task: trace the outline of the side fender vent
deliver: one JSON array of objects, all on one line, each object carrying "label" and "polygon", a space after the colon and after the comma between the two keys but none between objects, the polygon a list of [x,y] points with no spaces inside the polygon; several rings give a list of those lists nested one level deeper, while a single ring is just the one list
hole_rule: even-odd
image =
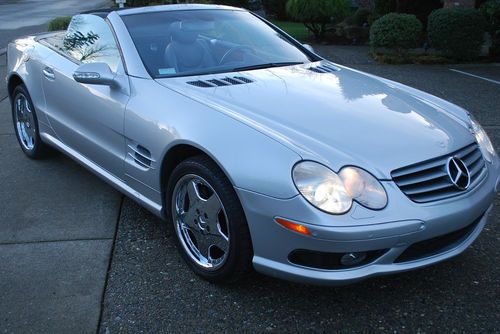
[{"label": "side fender vent", "polygon": [[131,151],[129,154],[133,159],[135,163],[139,165],[140,167],[148,169],[152,168],[154,169],[152,166],[155,161],[152,159],[150,151],[148,150],[144,147],[138,144],[135,148],[133,145],[128,145],[128,146]]},{"label": "side fender vent", "polygon": [[215,79],[206,80],[190,81],[186,83],[201,88],[209,88],[216,87],[229,86],[247,84],[254,82],[254,81],[248,78],[239,76],[229,77]]},{"label": "side fender vent", "polygon": [[335,72],[340,71],[340,69],[332,65],[328,64],[323,64],[318,66],[312,67],[310,67],[309,70],[318,73],[331,73]]}]

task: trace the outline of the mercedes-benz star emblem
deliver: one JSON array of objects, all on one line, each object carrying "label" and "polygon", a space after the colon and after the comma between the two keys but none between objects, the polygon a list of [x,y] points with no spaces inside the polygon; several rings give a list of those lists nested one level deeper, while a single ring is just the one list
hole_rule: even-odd
[{"label": "mercedes-benz star emblem", "polygon": [[449,177],[451,181],[457,188],[461,190],[465,190],[469,187],[470,183],[470,174],[468,169],[464,162],[460,159],[456,157],[449,157],[447,164],[447,172]]}]

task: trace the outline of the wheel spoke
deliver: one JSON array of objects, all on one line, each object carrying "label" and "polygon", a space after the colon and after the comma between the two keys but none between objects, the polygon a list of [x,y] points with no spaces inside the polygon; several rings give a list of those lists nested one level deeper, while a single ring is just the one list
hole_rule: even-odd
[{"label": "wheel spoke", "polygon": [[19,121],[22,120],[22,103],[21,98],[18,98],[16,101],[16,114],[18,118]]},{"label": "wheel spoke", "polygon": [[191,229],[194,230],[198,230],[198,226],[196,222],[196,212],[193,211],[195,210],[190,209],[187,211],[183,212],[180,216],[182,220],[183,223]]},{"label": "wheel spoke", "polygon": [[25,97],[24,102],[24,112],[31,113],[31,107],[27,99]]},{"label": "wheel spoke", "polygon": [[200,202],[200,209],[207,215],[206,218],[211,226],[214,222],[217,222],[219,213],[221,211],[222,207],[221,203],[218,197],[214,192],[209,198],[205,200],[203,198]]},{"label": "wheel spoke", "polygon": [[201,200],[201,196],[200,195],[197,187],[197,183],[193,180],[186,185],[187,189],[187,193],[190,203],[190,207],[194,206]]},{"label": "wheel spoke", "polygon": [[229,247],[229,241],[227,237],[222,233],[218,230],[217,234],[210,234],[207,239],[208,239],[211,244],[211,246],[215,246],[217,247],[225,253],[227,253]]},{"label": "wheel spoke", "polygon": [[[196,231],[194,234],[197,244],[197,248],[200,254],[203,258],[199,260],[201,260],[208,263],[213,264],[219,260],[224,257],[228,250],[228,241],[220,234],[205,234],[200,231]],[[216,251],[212,248],[214,247],[218,248],[222,253],[218,257],[214,258],[212,254]]]},{"label": "wheel spoke", "polygon": [[197,249],[201,256],[200,260],[206,262],[209,256],[209,249],[211,245],[206,237],[202,232],[197,230],[193,233],[197,243]]}]

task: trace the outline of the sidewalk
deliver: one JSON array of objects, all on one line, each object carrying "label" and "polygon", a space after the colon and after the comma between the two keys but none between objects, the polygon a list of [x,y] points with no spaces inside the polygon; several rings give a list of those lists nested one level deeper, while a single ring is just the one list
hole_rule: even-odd
[{"label": "sidewalk", "polygon": [[4,99],[0,104],[0,222],[0,332],[11,333],[37,332],[42,333],[95,333],[98,326],[101,304],[116,225],[120,211],[121,195],[72,161],[59,154],[43,161],[33,161],[24,156],[17,143],[12,124],[9,99]]},{"label": "sidewalk", "polygon": [[5,78],[6,78],[6,69],[7,63],[6,65],[7,60],[7,56],[4,54],[5,55],[0,55],[0,101],[6,97],[7,95],[7,90]]}]

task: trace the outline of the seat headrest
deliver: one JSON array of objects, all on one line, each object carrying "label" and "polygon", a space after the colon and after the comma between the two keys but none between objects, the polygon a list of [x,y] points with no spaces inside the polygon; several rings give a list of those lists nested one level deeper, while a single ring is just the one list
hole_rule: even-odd
[{"label": "seat headrest", "polygon": [[199,35],[201,31],[196,26],[195,22],[183,21],[178,21],[171,24],[170,28],[172,40],[184,44],[190,44],[195,42]]}]

